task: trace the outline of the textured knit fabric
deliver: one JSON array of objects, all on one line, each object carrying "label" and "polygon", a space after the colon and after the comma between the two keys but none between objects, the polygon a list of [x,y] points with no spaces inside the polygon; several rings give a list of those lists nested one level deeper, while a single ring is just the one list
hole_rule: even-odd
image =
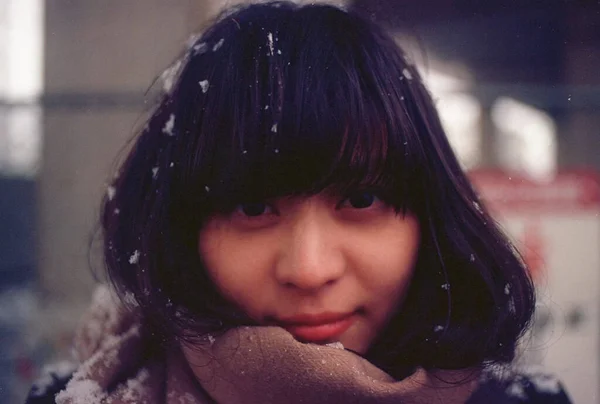
[{"label": "textured knit fabric", "polygon": [[[31,404],[55,402],[60,404],[97,403],[117,404],[146,403],[152,404],[221,403],[435,403],[570,403],[558,382],[539,373],[531,376],[501,374],[490,372],[478,376],[470,372],[443,372],[433,374],[420,370],[407,379],[397,381],[361,357],[338,346],[327,346],[299,343],[288,332],[278,327],[244,327],[233,329],[215,338],[210,336],[194,350],[192,359],[186,358],[179,348],[160,353],[148,351],[148,335],[135,313],[123,310],[106,288],[100,288],[95,295],[92,306],[76,335],[75,344],[79,365],[71,377],[44,376],[45,385],[35,385],[26,403]],[[464,383],[444,383],[440,379],[446,380]]]}]

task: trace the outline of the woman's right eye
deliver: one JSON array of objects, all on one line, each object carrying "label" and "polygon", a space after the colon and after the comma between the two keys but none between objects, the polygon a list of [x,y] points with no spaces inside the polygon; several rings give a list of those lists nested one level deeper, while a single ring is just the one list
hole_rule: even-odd
[{"label": "woman's right eye", "polygon": [[245,216],[249,218],[256,218],[266,214],[276,213],[275,212],[274,208],[270,205],[266,203],[262,202],[257,202],[255,203],[243,203],[236,206],[236,212],[240,213]]}]

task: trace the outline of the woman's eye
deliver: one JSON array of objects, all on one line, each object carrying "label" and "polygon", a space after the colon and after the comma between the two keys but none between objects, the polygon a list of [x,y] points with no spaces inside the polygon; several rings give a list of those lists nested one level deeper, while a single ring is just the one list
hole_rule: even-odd
[{"label": "woman's eye", "polygon": [[344,204],[349,206],[355,209],[365,209],[371,207],[379,199],[373,193],[367,192],[358,192],[348,196],[344,201]]},{"label": "woman's eye", "polygon": [[244,203],[237,206],[237,211],[241,213],[245,216],[252,218],[254,217],[258,217],[265,214],[273,213],[273,208],[266,203],[258,202],[256,203]]}]

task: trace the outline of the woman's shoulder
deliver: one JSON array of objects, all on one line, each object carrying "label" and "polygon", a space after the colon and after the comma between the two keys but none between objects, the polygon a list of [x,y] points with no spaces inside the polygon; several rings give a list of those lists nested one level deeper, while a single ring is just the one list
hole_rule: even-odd
[{"label": "woman's shoulder", "polygon": [[30,390],[26,400],[25,404],[55,404],[55,397],[60,391],[64,390],[68,382],[72,377],[76,367],[75,365],[69,362],[61,362],[54,365],[45,367],[42,372],[41,376],[35,381]]},{"label": "woman's shoulder", "polygon": [[568,404],[572,403],[562,384],[555,376],[541,368],[535,367],[521,368],[517,369],[497,366],[484,371],[479,386],[467,404],[485,403],[490,404]]}]

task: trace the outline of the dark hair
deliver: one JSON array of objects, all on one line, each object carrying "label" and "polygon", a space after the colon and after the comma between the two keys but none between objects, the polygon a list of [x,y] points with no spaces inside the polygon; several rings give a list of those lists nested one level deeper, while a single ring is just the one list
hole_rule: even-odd
[{"label": "dark hair", "polygon": [[237,203],[293,194],[314,194],[331,187],[341,191],[364,185],[376,185],[399,211],[407,210],[417,215],[423,234],[414,276],[403,306],[364,356],[399,379],[420,365],[425,368],[458,369],[513,359],[517,340],[528,326],[534,307],[533,283],[515,249],[487,213],[452,152],[427,89],[394,40],[371,21],[329,5],[296,6],[288,1],[245,6],[228,11],[203,33],[181,57],[173,88],[164,94],[132,148],[104,202],[102,220],[107,272],[121,296],[132,294],[148,322],[167,335],[187,338],[253,322],[220,295],[206,273],[197,248],[199,230],[210,215],[231,210]]}]

